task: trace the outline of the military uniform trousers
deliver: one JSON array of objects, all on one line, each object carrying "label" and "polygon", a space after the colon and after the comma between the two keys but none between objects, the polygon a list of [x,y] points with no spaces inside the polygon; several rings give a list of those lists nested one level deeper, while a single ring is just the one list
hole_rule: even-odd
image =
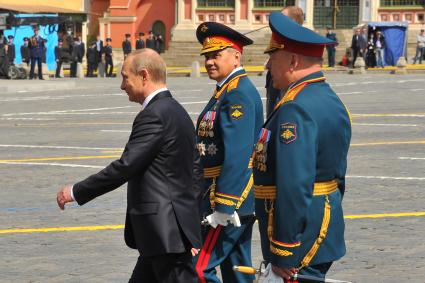
[{"label": "military uniform trousers", "polygon": [[107,77],[112,77],[113,69],[113,61],[112,57],[108,56],[105,56],[105,72]]},{"label": "military uniform trousers", "polygon": [[[252,228],[255,221],[254,215],[239,215],[241,222],[241,227],[236,227],[231,224],[224,227],[220,225],[215,229],[210,226],[203,227],[203,246],[199,254],[195,259],[196,269],[200,283],[217,283],[221,282],[217,276],[216,267],[220,265],[223,283],[238,283],[253,282],[254,276],[232,271],[234,265],[252,266],[251,255],[251,246]],[[200,208],[204,217],[214,212],[210,207],[209,196],[205,196]],[[211,185],[212,179],[206,179],[205,182],[208,186]],[[244,201],[253,201],[248,199]]]}]

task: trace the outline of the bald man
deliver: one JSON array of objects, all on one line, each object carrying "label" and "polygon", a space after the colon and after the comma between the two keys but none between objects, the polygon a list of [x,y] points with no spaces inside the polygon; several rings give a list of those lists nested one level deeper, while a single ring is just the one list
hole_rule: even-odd
[{"label": "bald man", "polygon": [[[266,99],[267,97],[266,106],[266,114],[268,118],[271,113],[277,101],[281,94],[282,90],[273,87],[273,82],[271,77],[271,73],[272,72],[268,71],[266,77],[266,86],[265,84],[266,92]],[[282,9],[281,13],[287,16],[299,24],[303,26],[304,19],[304,15],[303,11],[300,7],[296,6],[289,6]]]},{"label": "bald man", "polygon": [[130,101],[141,104],[141,110],[134,120],[131,134],[121,157],[99,172],[72,186],[65,186],[57,193],[57,202],[62,211],[66,203],[76,201],[80,206],[97,197],[113,190],[128,182],[125,233],[125,242],[131,248],[139,250],[140,255],[129,282],[197,283],[197,278],[191,257],[201,246],[200,219],[197,208],[203,172],[199,166],[199,156],[195,147],[195,138],[194,125],[187,112],[172,96],[166,86],[166,67],[164,61],[153,49],[141,49],[129,54],[123,64],[121,89],[126,92]]}]

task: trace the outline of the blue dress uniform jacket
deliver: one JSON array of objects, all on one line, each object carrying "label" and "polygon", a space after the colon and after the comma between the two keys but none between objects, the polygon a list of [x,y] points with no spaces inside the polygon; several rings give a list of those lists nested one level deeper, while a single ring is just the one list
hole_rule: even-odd
[{"label": "blue dress uniform jacket", "polygon": [[[232,214],[236,210],[239,215],[254,214],[254,197],[251,188],[253,184],[252,169],[250,158],[259,131],[263,122],[263,111],[261,99],[255,87],[247,77],[245,70],[240,70],[231,75],[211,99],[200,115],[197,124],[197,141],[205,174],[205,188],[202,211],[205,216],[211,213],[213,209],[223,213]],[[209,130],[205,130],[206,134],[202,135],[202,121],[207,119],[215,115],[211,135]]]},{"label": "blue dress uniform jacket", "polygon": [[325,81],[322,73],[318,72],[308,76],[293,84],[277,104],[273,113],[264,125],[253,154],[256,204],[256,212],[259,222],[263,255],[266,261],[281,267],[305,267],[334,261],[345,255],[344,230],[344,221],[341,203],[345,188],[345,177],[347,165],[347,157],[351,136],[351,124],[348,110]]},{"label": "blue dress uniform jacket", "polygon": [[234,72],[215,93],[201,114],[197,124],[197,142],[202,164],[204,168],[204,189],[201,204],[201,215],[204,217],[216,211],[232,214],[236,211],[240,217],[241,223],[240,228],[229,224],[225,227],[219,225],[215,228],[206,226],[203,232],[204,243],[200,253],[195,260],[199,282],[206,283],[206,282],[215,283],[221,282],[216,273],[216,267],[220,266],[223,282],[232,282],[247,283],[253,281],[253,276],[232,271],[233,265],[252,265],[251,258],[251,246],[252,228],[254,221],[254,205],[252,163],[250,159],[255,142],[263,122],[263,109],[260,97],[256,88],[247,77],[243,69]]}]

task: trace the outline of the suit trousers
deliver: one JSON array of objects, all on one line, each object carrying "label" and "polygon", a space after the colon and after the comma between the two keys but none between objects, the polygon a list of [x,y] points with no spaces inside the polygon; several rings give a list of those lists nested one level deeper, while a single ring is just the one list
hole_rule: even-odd
[{"label": "suit trousers", "polygon": [[132,274],[129,283],[197,283],[197,276],[193,264],[191,252],[188,251],[184,253],[174,254],[167,254],[149,257],[144,257],[140,255]]},{"label": "suit trousers", "polygon": [[42,58],[38,57],[32,57],[31,60],[31,65],[29,78],[32,79],[34,78],[35,66],[36,62],[37,63],[38,69],[38,77],[39,79],[43,79],[42,70]]}]

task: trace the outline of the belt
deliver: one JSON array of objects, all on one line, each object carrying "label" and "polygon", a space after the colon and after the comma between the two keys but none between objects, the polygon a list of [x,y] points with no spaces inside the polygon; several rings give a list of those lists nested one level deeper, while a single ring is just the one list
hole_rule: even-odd
[{"label": "belt", "polygon": [[[237,203],[233,201],[216,196],[216,178],[220,176],[222,166],[217,166],[215,167],[204,168],[204,178],[213,178],[212,183],[209,187],[208,190],[210,194],[210,204],[212,209],[216,208],[215,207],[215,202],[231,206],[235,205],[236,209],[239,209],[242,204],[247,197],[252,187],[254,182],[253,178],[253,174],[251,173],[250,177],[241,195],[238,199]],[[253,161],[251,157],[247,168],[253,168]]]},{"label": "belt", "polygon": [[[313,196],[317,196],[328,195],[332,193],[337,191],[338,187],[338,183],[337,180],[333,180],[329,181],[323,182],[318,182],[314,183]],[[272,186],[254,185],[254,190],[255,198],[260,199],[275,200],[276,198],[276,186]]]},{"label": "belt", "polygon": [[[220,164],[219,166],[204,168],[204,178],[215,178],[220,176],[222,166]],[[250,158],[248,166],[248,168],[252,168],[253,167],[253,163],[252,158]]]}]

